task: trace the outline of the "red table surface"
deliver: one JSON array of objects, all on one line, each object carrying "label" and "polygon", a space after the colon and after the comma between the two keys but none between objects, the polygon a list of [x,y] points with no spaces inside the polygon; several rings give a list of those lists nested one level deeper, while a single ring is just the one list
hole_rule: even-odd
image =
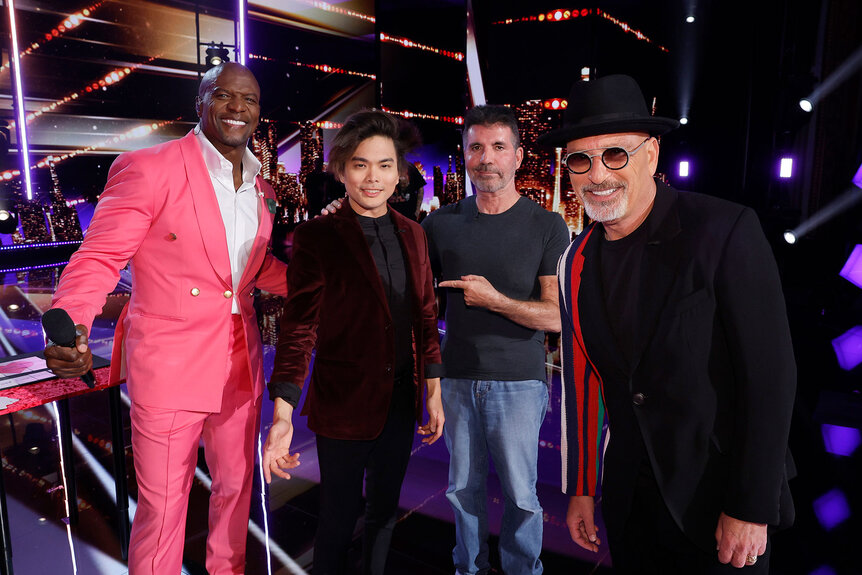
[{"label": "red table surface", "polygon": [[90,389],[80,378],[58,379],[52,379],[20,386],[0,391],[0,397],[6,397],[20,400],[0,410],[0,415],[7,414],[31,408],[55,401],[80,395],[91,392],[109,388],[109,375],[110,367],[105,367],[94,370],[96,387]]}]

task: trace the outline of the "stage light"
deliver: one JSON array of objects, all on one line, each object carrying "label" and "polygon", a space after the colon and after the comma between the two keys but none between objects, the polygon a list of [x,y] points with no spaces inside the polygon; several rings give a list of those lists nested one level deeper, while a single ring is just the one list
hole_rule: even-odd
[{"label": "stage light", "polygon": [[[862,200],[862,164],[860,167],[847,190],[820,210],[785,234],[785,239],[788,233],[792,233],[796,238],[800,238],[811,231],[840,214],[844,213]],[[855,271],[852,276],[862,282],[862,278],[859,278],[860,271]],[[856,264],[851,268],[855,269],[859,264]],[[862,258],[862,254],[856,257]]]},{"label": "stage light", "polygon": [[791,244],[795,244],[797,240],[797,236],[793,230],[788,230],[784,232],[783,236],[786,243]]},{"label": "stage light", "polygon": [[689,121],[687,117],[685,116],[681,116],[683,117],[680,117],[679,121],[681,125],[686,125],[688,122]]},{"label": "stage light", "polygon": [[780,159],[779,177],[783,179],[788,179],[792,177],[793,169],[793,159],[788,157],[784,157]]},{"label": "stage light", "polygon": [[839,489],[835,489],[825,494],[814,501],[814,510],[818,520],[823,528],[828,531],[839,525],[850,517],[850,510],[848,502],[845,495]]},{"label": "stage light", "polygon": [[13,0],[7,0],[9,15],[9,27],[11,34],[11,59],[14,63],[15,95],[15,101],[18,120],[18,124],[16,128],[16,135],[18,151],[22,166],[20,172],[24,174],[24,184],[27,200],[32,202],[33,196],[30,170],[29,149],[25,116],[25,102],[23,94],[23,82],[18,44],[17,27],[14,4]]},{"label": "stage light", "polygon": [[840,367],[846,371],[850,371],[862,363],[862,326],[856,326],[831,341]]},{"label": "stage light", "polygon": [[239,35],[239,63],[244,66],[246,65],[247,51],[245,38],[246,32],[246,11],[245,0],[239,0],[238,5]]},{"label": "stage light", "polygon": [[[800,107],[808,113],[827,95],[833,91],[841,84],[855,73],[862,65],[862,46],[860,46],[843,62],[818,86],[807,96],[799,102]],[[807,103],[807,109],[804,103]]]},{"label": "stage light", "polygon": [[689,161],[680,161],[679,164],[679,173],[678,171],[680,177],[685,178],[689,177],[690,165]]},{"label": "stage light", "polygon": [[685,21],[688,23],[692,23],[695,21],[695,17],[693,16],[688,16]]},{"label": "stage light", "polygon": [[854,428],[828,424],[821,424],[821,431],[826,451],[835,455],[846,456],[851,456],[862,442],[862,434],[859,429]]},{"label": "stage light", "polygon": [[848,259],[839,274],[840,276],[849,281],[858,287],[862,288],[862,244],[857,244],[852,251]]},{"label": "stage light", "polygon": [[221,41],[217,46],[212,42],[206,50],[206,59],[207,69],[217,66],[225,62],[229,62],[229,50],[225,48],[223,43]]},{"label": "stage light", "polygon": [[16,213],[6,209],[0,209],[0,233],[5,234],[10,234],[14,233],[18,225],[18,217]]}]

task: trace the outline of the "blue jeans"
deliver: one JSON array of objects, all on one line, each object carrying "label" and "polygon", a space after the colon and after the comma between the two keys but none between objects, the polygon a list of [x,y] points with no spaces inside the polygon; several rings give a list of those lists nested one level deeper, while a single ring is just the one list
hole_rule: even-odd
[{"label": "blue jeans", "polygon": [[505,503],[500,533],[499,548],[503,571],[508,575],[539,575],[543,570],[539,556],[542,548],[543,514],[536,492],[538,445],[539,430],[547,409],[548,391],[546,384],[538,380],[514,381],[490,381],[444,378],[442,382],[442,397],[446,421],[444,428],[445,441],[450,454],[449,481],[447,496],[455,515],[456,543],[453,553],[454,565],[459,575],[485,574],[491,569],[488,560],[487,480],[490,453],[502,487]]}]

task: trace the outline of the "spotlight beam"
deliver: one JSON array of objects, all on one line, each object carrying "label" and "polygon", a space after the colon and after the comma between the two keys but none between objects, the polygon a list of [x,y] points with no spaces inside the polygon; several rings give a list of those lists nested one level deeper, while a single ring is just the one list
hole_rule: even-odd
[{"label": "spotlight beam", "polygon": [[[808,111],[819,103],[819,101],[833,91],[862,66],[862,45],[859,48],[830,74],[819,86],[815,88],[809,96],[800,101],[800,106],[806,111]],[[802,104],[807,101],[807,105]]]},{"label": "spotlight beam", "polygon": [[806,220],[800,223],[796,228],[785,233],[785,240],[787,240],[786,234],[789,233],[794,237],[794,242],[787,243],[793,243],[800,238],[828,221],[862,201],[862,189],[857,185],[852,185],[838,197]]}]

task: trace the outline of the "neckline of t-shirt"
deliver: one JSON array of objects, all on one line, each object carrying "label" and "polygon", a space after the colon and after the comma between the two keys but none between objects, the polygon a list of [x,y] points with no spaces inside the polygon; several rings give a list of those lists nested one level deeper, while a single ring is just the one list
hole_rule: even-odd
[{"label": "neckline of t-shirt", "polygon": [[504,211],[499,213],[493,214],[481,212],[478,207],[478,204],[476,200],[476,196],[471,196],[475,199],[473,200],[475,213],[476,217],[482,216],[488,218],[495,218],[509,214],[513,213],[522,203],[523,200],[530,201],[529,199],[522,195],[521,195],[511,207]]}]

